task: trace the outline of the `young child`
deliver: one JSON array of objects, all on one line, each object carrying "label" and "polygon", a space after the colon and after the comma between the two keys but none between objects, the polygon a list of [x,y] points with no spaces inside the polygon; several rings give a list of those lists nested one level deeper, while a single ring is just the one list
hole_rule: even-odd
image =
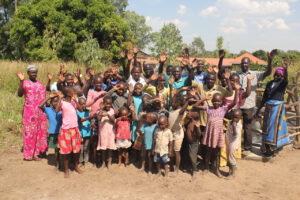
[{"label": "young child", "polygon": [[227,158],[229,166],[230,171],[229,172],[229,177],[233,176],[235,175],[236,167],[236,152],[239,146],[240,142],[240,138],[242,130],[242,123],[240,122],[241,116],[242,118],[242,113],[240,109],[236,109],[232,111],[232,120],[229,124],[225,135],[226,148]]},{"label": "young child", "polygon": [[196,172],[198,171],[197,166],[197,158],[199,146],[199,140],[201,135],[200,120],[200,114],[199,112],[200,110],[196,108],[193,108],[188,112],[187,117],[190,121],[188,122],[186,134],[188,145],[189,155],[192,166],[192,171],[191,169],[192,175],[192,177],[195,178],[196,176]]},{"label": "young child", "polygon": [[157,116],[155,113],[151,113],[151,112],[146,114],[146,121],[144,125],[139,129],[138,133],[143,135],[142,157],[142,170],[146,171],[145,170],[145,160],[147,156],[148,162],[148,173],[152,173],[152,155],[153,141],[154,133],[157,127],[156,120],[157,122]]},{"label": "young child", "polygon": [[89,160],[90,139],[91,135],[91,120],[93,117],[94,116],[90,115],[90,111],[86,108],[86,100],[83,98],[79,98],[78,102],[81,107],[83,111],[77,111],[78,118],[79,122],[79,130],[82,138],[81,151],[79,161],[82,167],[83,166],[84,168],[85,165]]},{"label": "young child", "polygon": [[119,109],[124,106],[126,107],[127,105],[128,99],[127,86],[124,82],[120,82],[112,88],[105,96],[106,97],[111,97],[112,99],[112,106],[115,111],[116,114],[118,114]]},{"label": "young child", "polygon": [[206,110],[207,114],[207,123],[205,133],[201,143],[207,147],[207,149],[205,157],[205,168],[204,173],[207,173],[209,168],[209,162],[211,159],[211,155],[213,152],[215,159],[216,157],[215,164],[215,172],[218,177],[222,177],[219,171],[220,147],[221,149],[224,145],[223,128],[223,122],[226,112],[232,108],[236,103],[237,102],[239,86],[237,85],[235,86],[236,90],[235,97],[233,102],[227,106],[222,106],[222,101],[223,101],[222,97],[220,93],[215,93],[212,98],[212,102],[213,106],[200,106],[196,105],[201,103],[200,102],[196,103],[193,107],[197,106],[200,109]]},{"label": "young child", "polygon": [[[56,114],[55,109],[57,105],[59,100],[58,93],[54,92],[52,92],[49,97],[42,102],[39,106],[39,108],[43,110],[46,114],[49,122],[48,139],[48,147],[54,149],[55,149],[55,159],[56,163],[55,164],[57,169],[59,169],[59,156],[58,137],[61,128],[62,120],[62,112],[60,111]],[[50,98],[50,103],[51,107],[47,106],[47,102],[49,101]]]},{"label": "young child", "polygon": [[168,120],[166,116],[160,116],[158,120],[158,128],[155,130],[153,144],[152,154],[154,154],[154,161],[157,165],[158,171],[158,175],[161,175],[161,163],[165,164],[164,165],[165,171],[165,177],[169,177],[168,176],[169,167],[168,164],[172,155],[173,143],[173,138],[171,130],[167,128],[168,126]]},{"label": "young child", "polygon": [[73,87],[67,86],[63,88],[63,92],[64,98],[62,101],[62,96],[60,96],[55,111],[57,112],[62,111],[62,123],[61,130],[59,134],[58,142],[60,149],[60,153],[64,155],[64,177],[67,178],[69,177],[69,165],[68,156],[70,153],[74,153],[75,159],[75,171],[81,174],[82,170],[78,167],[79,161],[79,155],[81,147],[81,139],[80,134],[78,128],[78,121],[76,109],[82,112],[82,108],[81,107],[76,100],[76,96],[74,92]]},{"label": "young child", "polygon": [[98,143],[97,150],[102,150],[102,168],[105,168],[106,162],[106,153],[107,155],[107,166],[108,170],[109,170],[111,166],[112,156],[112,150],[116,150],[115,137],[114,127],[115,119],[114,115],[115,115],[114,109],[112,107],[112,98],[107,96],[103,98],[103,102],[101,107],[103,107],[104,108],[100,110],[98,114],[98,124],[99,128],[98,139]]},{"label": "young child", "polygon": [[[103,97],[104,97],[106,93],[103,89],[103,80],[100,75],[96,75],[93,80],[94,89],[90,89],[88,92],[86,104],[87,107],[91,107],[91,116],[93,116],[99,112],[100,106],[100,105],[103,101]],[[98,122],[97,117],[94,117],[92,120],[92,125],[91,123],[92,130],[92,134],[90,142],[92,147],[93,153],[93,161],[95,166],[96,164],[96,152],[98,141]]]},{"label": "young child", "polygon": [[[130,124],[130,119],[128,118],[129,114],[129,112],[127,108],[125,107],[121,107],[119,113],[119,118],[117,118],[116,123],[116,146],[118,150],[118,166],[121,166],[122,158],[123,157],[125,157],[125,167],[128,166],[129,162],[128,148],[131,146]],[[130,107],[133,109],[134,109],[134,107]],[[132,110],[133,112],[135,111],[133,110]]]}]

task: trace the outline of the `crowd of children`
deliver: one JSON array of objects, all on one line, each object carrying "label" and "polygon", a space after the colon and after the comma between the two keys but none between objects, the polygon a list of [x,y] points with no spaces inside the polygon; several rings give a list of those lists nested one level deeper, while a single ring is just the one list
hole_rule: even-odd
[{"label": "crowd of children", "polygon": [[[149,173],[154,173],[153,161],[160,176],[161,172],[161,164],[164,168],[164,177],[168,176],[169,168],[177,174],[182,166],[188,165],[188,169],[194,178],[199,168],[199,159],[203,161],[202,173],[207,173],[211,167],[217,176],[222,176],[219,170],[221,153],[224,153],[230,170],[228,176],[235,176],[237,152],[241,145],[241,138],[243,127],[244,110],[239,108],[245,104],[245,100],[255,91],[255,81],[270,74],[271,64],[263,75],[258,72],[248,71],[241,73],[230,72],[222,67],[222,60],[225,55],[224,51],[219,51],[220,59],[219,66],[210,67],[204,73],[204,61],[195,59],[190,63],[188,49],[184,50],[181,66],[167,66],[164,74],[164,65],[168,56],[163,52],[160,56],[158,66],[148,63],[141,63],[137,58],[138,49],[134,47],[133,51],[121,52],[121,67],[114,66],[104,73],[96,73],[93,68],[87,68],[84,81],[79,69],[73,76],[61,65],[57,83],[51,84],[52,75],[48,75],[49,80],[46,88],[50,92],[49,97],[40,103],[39,107],[47,116],[49,123],[48,136],[48,147],[55,149],[56,166],[59,167],[60,154],[64,162],[65,177],[69,177],[69,156],[73,154],[75,163],[75,172],[83,173],[83,167],[90,162],[103,168],[110,168],[115,156],[119,167],[124,159],[125,167],[132,163]],[[283,98],[287,83],[287,65],[276,71],[274,81],[267,85],[267,92],[264,96],[263,103],[279,105]],[[268,125],[264,125],[265,132],[263,150],[270,154],[287,143],[288,137],[278,145],[273,141],[268,143],[267,130]],[[270,63],[276,52],[272,51],[268,56]],[[245,58],[242,62],[243,66],[248,64],[249,59]],[[278,101],[270,102],[275,95]],[[280,88],[280,94],[276,94],[276,88]],[[101,162],[97,159],[101,153]],[[281,131],[280,136],[287,134]],[[246,83],[242,82],[246,75]],[[20,80],[22,74],[18,73]]]}]

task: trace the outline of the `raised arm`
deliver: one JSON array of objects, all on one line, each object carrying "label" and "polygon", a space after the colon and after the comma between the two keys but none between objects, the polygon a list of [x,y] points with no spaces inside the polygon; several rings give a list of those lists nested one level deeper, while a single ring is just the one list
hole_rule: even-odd
[{"label": "raised arm", "polygon": [[[219,55],[218,70],[220,75],[222,72],[223,71],[224,71],[222,63],[223,63],[223,60],[225,56],[225,52],[222,48],[220,51],[219,49]],[[218,78],[221,79],[219,74],[218,76]]]},{"label": "raised arm", "polygon": [[133,46],[134,60],[134,64],[133,62],[134,66],[136,66],[138,62],[137,59],[137,55],[139,51],[139,48],[135,46],[134,48]]},{"label": "raised arm", "polygon": [[19,79],[18,95],[20,97],[22,97],[24,93],[23,83],[24,81],[24,74],[20,72],[18,72],[16,73]]},{"label": "raised arm", "polygon": [[49,97],[45,99],[45,100],[40,103],[38,107],[43,111],[44,111],[46,102],[49,101],[50,97],[49,95]]},{"label": "raised arm", "polygon": [[232,103],[228,105],[228,110],[232,109],[237,103],[239,95],[240,86],[239,83],[236,83],[235,86],[235,94],[234,99]]},{"label": "raised arm", "polygon": [[126,78],[126,80],[129,78],[130,74],[130,67],[133,57],[133,55],[131,51],[130,50],[127,54],[127,66],[125,67],[124,74]]},{"label": "raised arm", "polygon": [[52,78],[52,74],[49,73],[47,74],[48,80],[46,87],[46,91],[50,91],[50,87]]},{"label": "raised arm", "polygon": [[75,93],[72,97],[72,99],[75,103],[77,108],[81,113],[83,110],[81,106],[77,101],[76,99],[76,95]]},{"label": "raised arm", "polygon": [[162,74],[163,72],[163,67],[165,62],[167,58],[165,51],[163,51],[162,53],[161,51],[159,62],[159,66],[158,70],[159,74]]},{"label": "raised arm", "polygon": [[62,96],[59,96],[59,99],[57,104],[55,108],[55,111],[57,114],[60,110],[61,112],[61,104]]},{"label": "raised arm", "polygon": [[228,72],[225,72],[225,78],[228,86],[227,89],[228,93],[232,95],[232,91],[233,92],[231,84],[229,79],[230,77],[230,72],[226,71]]},{"label": "raised arm", "polygon": [[272,68],[272,61],[274,57],[277,53],[277,49],[273,49],[269,54],[269,52],[267,53],[268,59],[268,64],[267,69],[263,74],[263,79],[264,79],[271,74]]},{"label": "raised arm", "polygon": [[129,93],[127,101],[128,106],[131,106],[133,103],[133,90],[134,90],[132,85],[130,83],[128,86]]},{"label": "raised arm", "polygon": [[244,99],[248,97],[250,95],[251,91],[251,81],[255,78],[254,75],[251,75],[247,77],[247,87],[245,92],[243,92],[242,97],[242,99]]},{"label": "raised arm", "polygon": [[81,76],[81,70],[80,69],[76,69],[78,70],[74,73],[76,74],[74,74],[78,81],[77,84],[79,84],[82,88],[83,86],[84,85],[82,80],[81,79],[80,74]]}]

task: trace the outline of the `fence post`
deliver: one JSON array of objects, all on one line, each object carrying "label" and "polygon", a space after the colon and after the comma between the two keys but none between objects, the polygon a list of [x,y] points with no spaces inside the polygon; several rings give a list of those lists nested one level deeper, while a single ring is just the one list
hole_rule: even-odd
[{"label": "fence post", "polygon": [[[295,84],[294,96],[297,102],[299,100],[298,97],[298,91],[297,87],[298,77],[298,73],[296,77],[293,77],[293,84]],[[294,144],[294,148],[300,148],[300,135],[296,135],[298,136],[295,136]],[[295,108],[296,112],[296,116],[300,116],[300,110],[299,105],[296,105]],[[300,126],[300,118],[297,117],[296,120],[296,125],[297,127]],[[299,130],[300,129],[297,129],[297,133]]]}]

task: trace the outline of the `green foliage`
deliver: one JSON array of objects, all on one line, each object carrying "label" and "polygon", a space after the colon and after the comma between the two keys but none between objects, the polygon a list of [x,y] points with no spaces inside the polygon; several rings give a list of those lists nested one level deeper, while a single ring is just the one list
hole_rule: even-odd
[{"label": "green foliage", "polygon": [[267,53],[266,51],[262,50],[258,50],[252,53],[252,54],[258,58],[260,58],[262,60],[267,61],[268,60]]},{"label": "green foliage", "polygon": [[104,50],[100,48],[99,44],[96,39],[92,38],[92,36],[90,35],[88,35],[85,41],[80,44],[80,47],[76,49],[75,53],[75,57],[77,61],[86,65],[86,66],[90,65],[91,66],[95,66],[99,68],[104,67],[104,64],[103,64],[107,58],[105,56]]},{"label": "green foliage", "polygon": [[195,37],[193,40],[193,41],[190,46],[190,55],[193,57],[205,57],[206,55],[205,45],[203,41],[200,37]]},{"label": "green foliage", "polygon": [[140,49],[144,49],[151,41],[152,37],[152,33],[151,32],[152,28],[146,25],[146,21],[144,16],[141,16],[136,13],[133,11],[126,11],[124,14],[124,18],[125,22],[129,24],[130,28],[130,32],[129,34],[133,36],[133,43],[137,45]]},{"label": "green foliage", "polygon": [[165,51],[168,56],[171,60],[174,59],[181,54],[183,45],[182,42],[182,37],[180,32],[176,25],[172,23],[168,23],[170,24],[166,24],[161,28],[160,32],[157,32],[153,33],[153,40],[154,46],[150,49],[153,53],[157,55],[161,53],[159,52]]},{"label": "green foliage", "polygon": [[116,8],[116,12],[121,15],[123,15],[127,6],[128,6],[128,1],[126,0],[111,0],[111,5],[112,5]]},{"label": "green foliage", "polygon": [[54,60],[58,59],[67,60],[73,60],[76,47],[80,45],[86,38],[86,34],[92,33],[94,38],[96,38],[101,48],[106,50],[111,59],[118,56],[118,52],[123,42],[127,40],[126,33],[129,29],[129,27],[120,16],[118,16],[113,6],[111,6],[109,1],[105,0],[42,0],[33,0],[19,7],[12,21],[12,27],[10,31],[10,41],[14,49],[13,54],[15,59],[32,60]]},{"label": "green foliage", "polygon": [[223,48],[223,44],[224,40],[222,36],[220,36],[217,38],[217,42],[216,46],[217,50],[219,50]]}]

